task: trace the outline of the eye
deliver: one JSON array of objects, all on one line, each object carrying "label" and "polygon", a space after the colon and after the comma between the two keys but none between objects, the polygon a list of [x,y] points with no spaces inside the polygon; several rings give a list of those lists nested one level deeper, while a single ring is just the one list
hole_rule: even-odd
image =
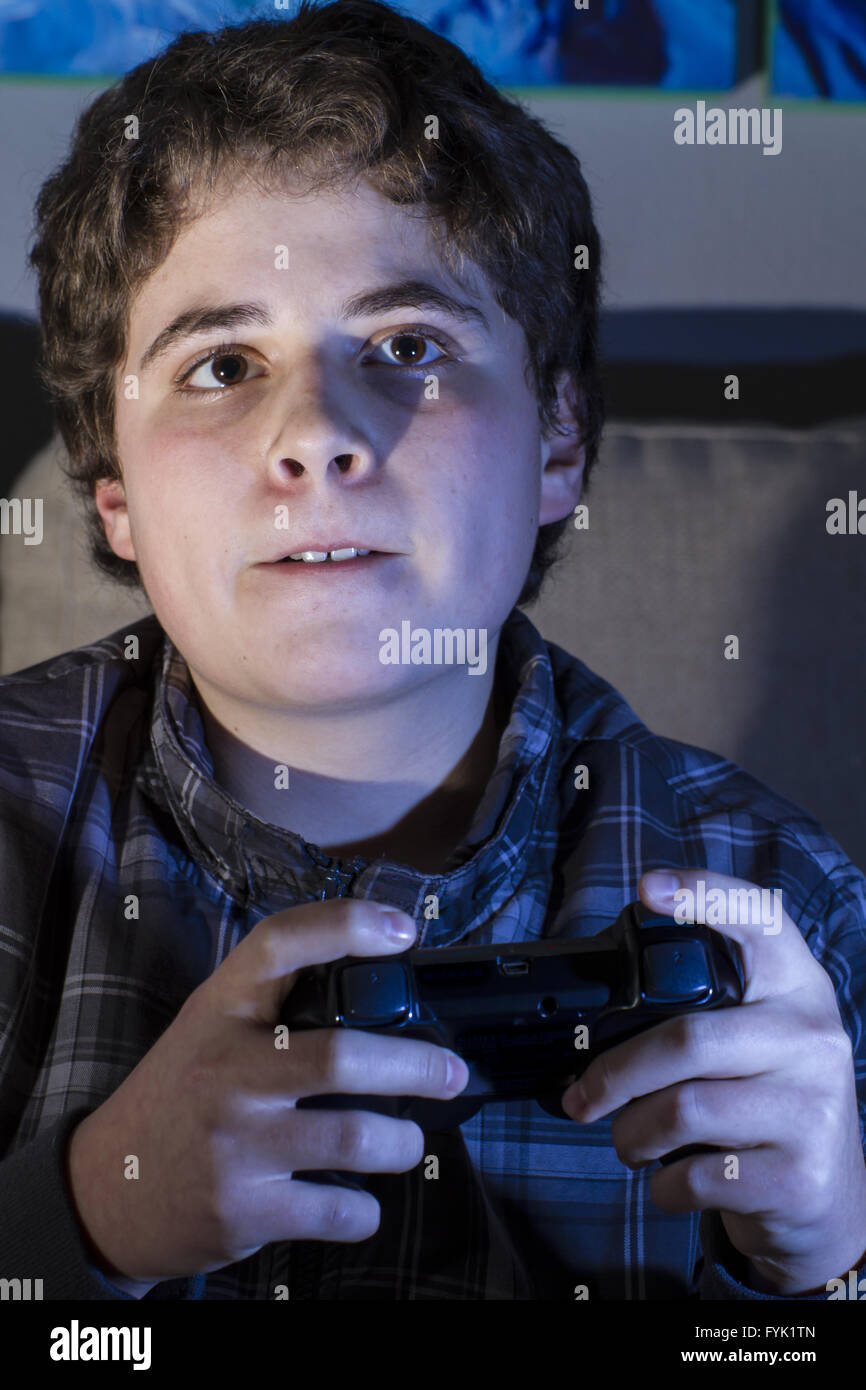
[{"label": "eye", "polygon": [[[198,391],[223,391],[227,387],[237,385],[249,378],[248,365],[255,365],[247,354],[230,345],[223,345],[214,349],[205,357],[201,359],[180,378],[179,383],[182,389],[190,389],[186,384],[191,382],[191,390]],[[210,371],[216,369],[210,380],[195,382],[195,375],[200,372]],[[215,385],[215,377],[219,383]]]},{"label": "eye", "polygon": [[[224,394],[227,389],[252,379],[248,367],[257,364],[247,352],[231,343],[224,343],[217,346],[186,370],[174,383],[175,389],[181,394],[206,396]],[[413,367],[427,367],[438,361],[451,359],[445,345],[429,331],[410,326],[389,334],[376,345],[375,351],[382,349],[386,344],[393,343],[397,360],[367,358],[374,365],[390,365],[407,370]],[[439,357],[429,358],[424,351],[432,346],[439,350]],[[205,377],[197,382],[195,377],[200,373]]]},{"label": "eye", "polygon": [[[423,344],[429,347],[434,345],[439,349],[440,357],[447,354],[443,344],[428,332],[409,328],[390,334],[379,342],[376,351],[388,344],[394,344],[394,348],[388,350],[398,355],[398,360],[385,361],[383,365],[394,365],[406,368],[431,365],[440,358],[426,359]],[[381,360],[369,359],[377,365],[383,364]]]}]

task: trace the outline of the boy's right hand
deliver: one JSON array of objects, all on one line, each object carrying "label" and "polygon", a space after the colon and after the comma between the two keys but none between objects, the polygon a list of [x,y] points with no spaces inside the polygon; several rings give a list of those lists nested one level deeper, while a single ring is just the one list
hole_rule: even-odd
[{"label": "boy's right hand", "polygon": [[[73,1130],[67,1150],[67,1172],[77,1214],[95,1261],[115,1284],[139,1297],[159,1281],[215,1270],[248,1257],[266,1243],[283,1240],[363,1241],[378,1229],[381,1207],[371,1194],[293,1179],[293,1172],[320,1168],[362,1172],[405,1172],[422,1161],[424,1136],[417,1124],[369,1112],[296,1109],[297,1099],[314,1094],[373,1094],[450,1099],[466,1086],[469,1071],[458,1057],[449,1088],[449,1050],[425,1042],[338,1028],[291,1032],[288,1050],[275,1048],[275,1030],[283,1003],[301,969],[345,957],[405,951],[414,939],[414,923],[407,915],[366,900],[332,899],[288,909],[262,919],[185,1002],[175,1019],[115,1092]],[[397,941],[386,935],[389,920],[409,929],[410,937]],[[130,1154],[138,1157],[138,1178],[123,1176]]]}]

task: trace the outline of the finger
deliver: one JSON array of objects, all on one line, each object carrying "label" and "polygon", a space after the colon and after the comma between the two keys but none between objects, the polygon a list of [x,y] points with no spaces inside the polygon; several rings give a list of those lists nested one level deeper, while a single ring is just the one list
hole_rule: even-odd
[{"label": "finger", "polygon": [[[268,1184],[265,1190],[267,1205],[260,1228],[267,1233],[261,1242],[279,1240],[318,1240],[354,1243],[368,1238],[378,1230],[381,1218],[380,1204],[371,1194],[340,1186],[319,1184],[288,1178]],[[287,1220],[286,1211],[291,1213]]]},{"label": "finger", "polygon": [[745,1215],[775,1211],[778,1206],[779,1176],[784,1173],[785,1156],[772,1146],[761,1146],[751,1149],[695,1155],[658,1169],[651,1176],[649,1185],[652,1202],[661,1210],[671,1215],[697,1210],[714,1210]]},{"label": "finger", "polygon": [[[284,910],[261,920],[231,952],[205,984],[209,1000],[230,1015],[261,1023],[276,1023],[282,1005],[300,971],[314,965],[330,962],[348,955],[363,956],[398,953],[410,947],[416,936],[415,922],[407,914],[369,900],[342,898],[318,901]],[[409,936],[401,940],[388,935],[394,924],[408,930]]]},{"label": "finger", "polygon": [[455,1053],[425,1041],[402,1037],[396,1038],[356,1029],[333,1028],[301,1030],[290,1033],[289,1057],[294,1047],[296,1065],[288,1081],[296,1098],[312,1095],[373,1094],[387,1096],[418,1096],[449,1099],[464,1089],[469,1080],[469,1068]]},{"label": "finger", "polygon": [[[763,888],[744,880],[702,868],[696,869],[678,866],[674,869],[654,871],[642,876],[639,886],[641,901],[655,910],[676,917],[677,921],[703,923],[736,941],[741,948],[747,988],[743,998],[747,1002],[785,993],[813,982],[823,973],[799,929],[784,909],[781,890]],[[664,879],[672,880],[665,891],[658,886]]]},{"label": "finger", "polygon": [[567,1113],[584,1123],[591,1122],[639,1097],[694,1078],[750,1077],[794,1066],[810,1046],[811,1031],[804,1028],[802,1013],[793,1011],[788,1002],[763,1001],[731,1008],[683,1014],[670,1018],[598,1055],[576,1083],[563,1092],[562,1104]]},{"label": "finger", "polygon": [[805,1102],[802,1092],[781,1093],[777,1085],[757,1079],[737,1080],[690,1081],[670,1087],[633,1101],[613,1120],[611,1128],[615,1149],[621,1161],[629,1168],[639,1168],[687,1145],[699,1143],[721,1148],[726,1151],[755,1148],[765,1144],[788,1147],[796,1141]]},{"label": "finger", "polygon": [[279,1132],[262,1137],[262,1156],[269,1159],[268,1165],[276,1177],[285,1155],[290,1155],[292,1172],[316,1169],[371,1173],[408,1171],[420,1163],[424,1154],[424,1133],[413,1121],[395,1119],[364,1110],[320,1111],[294,1109],[282,1118]]}]

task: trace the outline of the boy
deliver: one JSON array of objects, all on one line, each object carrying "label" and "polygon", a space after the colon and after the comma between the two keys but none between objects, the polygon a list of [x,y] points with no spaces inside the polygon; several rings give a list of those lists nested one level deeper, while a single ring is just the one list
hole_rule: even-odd
[{"label": "boy", "polygon": [[[866,1169],[851,1044],[860,1045],[866,975],[866,883],[835,843],[808,817],[717,756],[651,735],[613,688],[542,637],[516,606],[532,600],[596,458],[601,422],[595,347],[600,257],[588,194],[575,158],[446,42],[373,0],[350,0],[283,20],[182,37],[91,105],[68,159],[41,191],[37,246],[46,365],[73,476],[89,506],[94,559],[121,582],[142,582],[156,616],[2,682],[3,1032],[0,1264],[6,1277],[42,1277],[49,1298],[824,1298],[866,1252]],[[598,1059],[563,1099],[575,1121],[551,1119],[532,1102],[488,1106],[455,1131],[426,1137],[417,1125],[373,1113],[296,1109],[298,1098],[326,1094],[455,1096],[467,1082],[463,1062],[426,1043],[339,1030],[298,1032],[280,1049],[278,1015],[300,969],[349,954],[596,934],[633,898],[672,913],[677,890],[726,900],[755,884],[785,895],[771,933],[726,911],[708,920],[741,944],[748,985],[743,1008],[666,1023]],[[716,1148],[659,1168],[658,1158],[693,1143]],[[464,639],[443,661],[432,643],[444,628]]]}]

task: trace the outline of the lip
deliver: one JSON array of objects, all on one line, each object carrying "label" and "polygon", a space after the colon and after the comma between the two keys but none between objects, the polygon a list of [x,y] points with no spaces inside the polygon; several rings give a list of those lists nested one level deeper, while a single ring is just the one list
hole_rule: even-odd
[{"label": "lip", "polygon": [[327,574],[330,582],[334,582],[337,575],[344,571],[355,574],[365,571],[376,571],[386,560],[398,558],[398,552],[373,552],[371,547],[371,554],[341,561],[311,562],[294,562],[287,559],[262,563],[254,567],[261,571],[293,577],[291,582],[302,583],[308,579],[315,583],[323,582],[321,575]]},{"label": "lip", "polygon": [[[380,553],[396,553],[389,551],[385,551],[381,546],[366,541],[352,540],[335,540],[326,542],[312,541],[305,541],[291,545],[270,560],[263,563],[275,563],[286,559],[290,554],[299,554],[305,551],[329,552],[335,550],[349,548],[362,549]],[[351,561],[343,561],[337,563],[354,563]]]}]

